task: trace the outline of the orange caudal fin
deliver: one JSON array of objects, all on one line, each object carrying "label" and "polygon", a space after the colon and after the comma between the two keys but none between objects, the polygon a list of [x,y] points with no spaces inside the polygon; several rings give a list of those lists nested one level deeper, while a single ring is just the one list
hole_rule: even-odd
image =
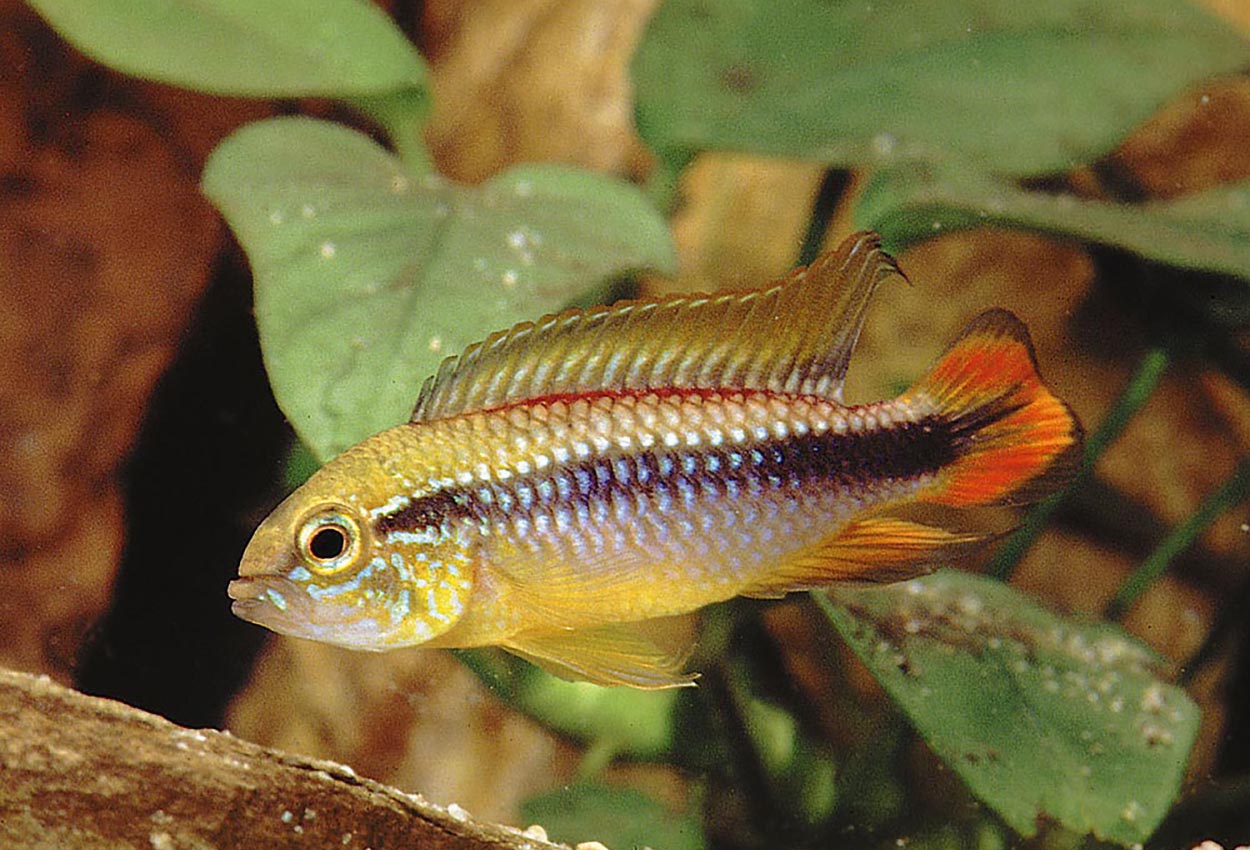
[{"label": "orange caudal fin", "polygon": [[1049,391],[1039,376],[1031,342],[1024,324],[1007,310],[993,309],[978,316],[950,346],[932,370],[903,396],[917,406],[930,407],[952,436],[955,459],[940,472],[933,487],[919,495],[922,500],[952,506],[1029,503],[1045,496],[1069,482],[1079,466],[1083,431],[1069,408]]}]

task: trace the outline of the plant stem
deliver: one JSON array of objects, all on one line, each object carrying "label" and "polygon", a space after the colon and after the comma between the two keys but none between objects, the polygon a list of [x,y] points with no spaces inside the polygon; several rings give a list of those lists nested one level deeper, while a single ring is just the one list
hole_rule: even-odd
[{"label": "plant stem", "polygon": [[1164,572],[1172,561],[1185,550],[1223,513],[1250,496],[1250,457],[1240,462],[1228,479],[1200,505],[1198,509],[1172,531],[1125,581],[1107,607],[1105,614],[1108,619],[1119,619],[1135,604],[1138,599]]},{"label": "plant stem", "polygon": [[824,174],[814,200],[807,228],[797,261],[798,265],[810,265],[819,254],[831,221],[850,184],[850,172],[843,169],[827,169]]},{"label": "plant stem", "polygon": [[1008,580],[1025,554],[1041,534],[1055,512],[1068,496],[1088,478],[1100,456],[1120,435],[1135,415],[1151,397],[1169,364],[1170,356],[1164,347],[1153,347],[1147,351],[1139,363],[1125,388],[1097,429],[1088,438],[1084,447],[1081,466],[1077,474],[1065,488],[1039,503],[1026,518],[1022,525],[1003,543],[988,570],[989,574],[1001,580]]},{"label": "plant stem", "polygon": [[667,217],[671,216],[679,201],[680,181],[682,173],[692,160],[692,156],[668,153],[657,155],[643,187],[644,193],[653,206]]},{"label": "plant stem", "polygon": [[424,141],[423,132],[430,110],[429,98],[422,92],[408,91],[387,96],[354,98],[351,102],[352,106],[373,120],[386,134],[399,158],[404,162],[410,172],[417,175],[433,172],[435,168]]}]

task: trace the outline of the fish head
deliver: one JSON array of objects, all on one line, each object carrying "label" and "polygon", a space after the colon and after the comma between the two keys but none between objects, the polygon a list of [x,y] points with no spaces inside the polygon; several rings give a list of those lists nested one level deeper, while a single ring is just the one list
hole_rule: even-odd
[{"label": "fish head", "polygon": [[376,521],[387,507],[407,501],[392,470],[395,447],[388,444],[386,431],[330,461],[288,497],[257,528],[242,557],[238,579],[228,585],[235,615],[281,634],[357,649],[378,651],[424,643],[448,630],[460,617],[471,594],[473,575],[473,538],[458,524],[434,522],[413,532],[390,533]]}]

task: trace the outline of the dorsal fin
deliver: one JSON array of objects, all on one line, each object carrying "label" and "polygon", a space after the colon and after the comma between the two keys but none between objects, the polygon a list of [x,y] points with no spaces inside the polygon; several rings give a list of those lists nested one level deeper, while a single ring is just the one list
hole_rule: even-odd
[{"label": "dorsal fin", "polygon": [[820,395],[840,401],[847,364],[859,335],[869,299],[879,282],[899,272],[893,260],[881,250],[877,235],[860,232],[783,281],[758,290],[645,299],[551,315],[493,335],[446,361],[422,389],[411,421],[427,421],[550,395],[663,388],[754,389]]}]

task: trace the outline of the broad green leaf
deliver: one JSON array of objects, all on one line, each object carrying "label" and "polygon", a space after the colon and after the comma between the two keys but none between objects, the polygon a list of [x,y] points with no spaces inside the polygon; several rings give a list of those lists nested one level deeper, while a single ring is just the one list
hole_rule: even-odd
[{"label": "broad green leaf", "polygon": [[269,97],[325,96],[345,98],[384,95],[426,87],[424,61],[385,13],[367,0],[75,0],[30,0],[31,5],[68,41],[89,56],[121,72],[216,94]]},{"label": "broad green leaf", "polygon": [[665,224],[634,187],[613,179],[557,166],[528,166],[514,169],[478,187],[459,187],[434,175],[414,176],[401,162],[365,136],[338,125],[302,118],[283,118],[248,125],[223,142],[205,166],[204,191],[222,211],[249,256],[255,279],[255,306],[263,353],[276,398],[302,439],[322,461],[363,438],[407,419],[422,383],[444,358],[495,331],[558,309],[627,271],[645,268],[672,269],[676,258]]},{"label": "broad green leaf", "polygon": [[522,818],[528,823],[536,823],[544,827],[552,840],[574,845],[588,841],[598,841],[612,850],[649,847],[655,850],[702,850],[706,844],[699,821],[692,816],[672,814],[654,799],[632,788],[620,788],[590,783],[571,786],[528,799],[521,804]]},{"label": "broad green leaf", "polygon": [[959,168],[911,165],[883,171],[874,177],[862,196],[855,214],[859,224],[879,231],[893,250],[946,231],[992,224],[1031,228],[1126,249],[1149,259],[1184,268],[1229,274],[1250,279],[1250,183],[1230,184],[1178,199],[1129,205],[1081,199],[1072,196],[1030,191]]},{"label": "broad green leaf", "polygon": [[656,13],[639,48],[633,68],[640,132],[670,162],[704,149],[729,149],[806,158],[843,166],[892,160],[959,158],[992,173],[1019,175],[1065,170],[1098,157],[1180,90],[1212,75],[1236,72],[1250,60],[1250,45],[1215,18],[1185,0],[1051,0],[1026,4],[1015,0],[859,0],[831,3],[820,0],[667,0]]},{"label": "broad green leaf", "polygon": [[936,754],[962,777],[972,792],[1022,835],[1034,835],[1040,817],[1051,819],[1080,834],[1089,834],[1125,845],[1143,842],[1160,822],[1177,793],[1199,722],[1199,710],[1182,690],[1160,680],[1156,655],[1107,624],[1078,624],[1045,611],[1013,588],[988,578],[952,571],[942,571],[915,581],[878,588],[841,590],[819,600],[832,622],[906,714]]}]

